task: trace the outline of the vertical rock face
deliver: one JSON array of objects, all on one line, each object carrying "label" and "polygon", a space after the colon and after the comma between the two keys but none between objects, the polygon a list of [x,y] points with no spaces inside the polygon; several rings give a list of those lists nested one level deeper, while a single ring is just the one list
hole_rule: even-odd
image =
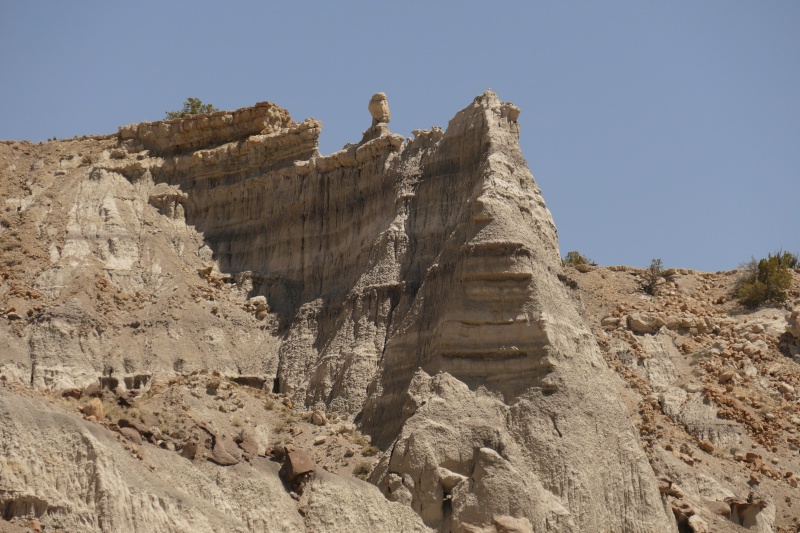
[{"label": "vertical rock face", "polygon": [[[429,527],[454,533],[491,525],[497,516],[529,522],[535,531],[575,531],[658,532],[671,530],[653,474],[594,339],[580,315],[570,289],[559,280],[561,270],[556,227],[518,146],[520,110],[488,90],[455,116],[446,129],[415,130],[413,140],[390,133],[387,97],[376,93],[368,107],[374,121],[360,141],[324,158],[317,153],[318,121],[293,122],[285,111],[269,103],[232,113],[121,128],[119,154],[96,164],[83,188],[113,187],[123,174],[130,195],[146,198],[149,206],[135,205],[140,218],[157,211],[160,222],[203,239],[199,257],[210,267],[202,275],[220,274],[246,298],[261,296],[259,312],[268,317],[257,336],[263,348],[240,353],[225,344],[226,327],[196,321],[204,336],[196,341],[205,358],[183,357],[179,366],[161,361],[167,355],[125,359],[126,372],[188,371],[202,366],[263,367],[253,373],[274,376],[273,390],[290,393],[297,404],[351,414],[388,454],[370,478],[389,500],[409,505]],[[59,341],[46,328],[31,326],[30,346],[47,346],[48,368],[67,367],[72,376],[99,371],[111,342],[101,331],[82,344],[82,361],[59,351]],[[106,255],[133,268],[144,252],[142,240],[109,237]],[[76,301],[59,312],[78,316],[91,314]],[[154,345],[144,330],[132,344]],[[108,207],[106,218],[121,219],[128,215]]]}]

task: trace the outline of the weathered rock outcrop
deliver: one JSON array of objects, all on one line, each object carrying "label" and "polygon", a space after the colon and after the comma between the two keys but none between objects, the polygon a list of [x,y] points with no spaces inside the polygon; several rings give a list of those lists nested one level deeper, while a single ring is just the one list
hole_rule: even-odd
[{"label": "weathered rock outcrop", "polygon": [[[574,292],[562,279],[556,227],[518,146],[520,110],[488,90],[452,119],[447,129],[415,130],[413,139],[390,133],[388,104],[380,92],[369,105],[374,122],[360,141],[324,158],[317,153],[318,121],[292,122],[285,111],[269,103],[231,113],[128,126],[83,173],[68,174],[72,188],[63,205],[28,209],[40,222],[38,231],[58,233],[55,211],[68,232],[47,244],[50,263],[37,274],[37,291],[52,303],[30,313],[30,322],[0,332],[13,348],[0,362],[4,374],[37,385],[64,389],[102,379],[105,386],[116,386],[208,367],[290,394],[295,404],[351,415],[388,455],[372,478],[387,498],[410,506],[430,528],[454,532],[494,526],[496,516],[531,524],[534,531],[662,532],[671,529],[655,478],[595,340],[579,312]],[[335,530],[321,514],[314,523],[314,508],[326,509],[321,500],[311,500],[310,523]],[[371,527],[342,512],[341,519],[360,531]],[[320,477],[317,494],[335,494]],[[119,512],[136,514],[130,501]]]},{"label": "weathered rock outcrop", "polygon": [[329,474],[319,476],[309,490],[311,503],[305,517],[298,513],[295,502],[280,481],[277,464],[262,458],[248,466],[223,467],[207,462],[195,463],[172,452],[149,445],[143,457],[136,447],[119,441],[111,431],[68,414],[46,403],[12,395],[0,389],[0,518],[35,516],[52,528],[72,532],[175,532],[182,531],[215,532],[228,531],[273,532],[339,531],[424,532],[429,531],[411,510],[399,504],[386,501],[375,487],[363,482]]}]

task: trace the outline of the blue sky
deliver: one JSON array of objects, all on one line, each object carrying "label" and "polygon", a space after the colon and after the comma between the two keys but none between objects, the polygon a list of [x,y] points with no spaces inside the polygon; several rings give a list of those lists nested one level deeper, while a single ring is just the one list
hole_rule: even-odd
[{"label": "blue sky", "polygon": [[8,2],[0,2],[0,139],[40,139],[116,131],[118,125],[160,119],[190,96],[229,110],[269,99],[288,109],[296,120],[312,116],[323,121],[321,152],[330,153],[359,138],[370,122],[366,103],[375,91],[388,93],[394,132],[410,135],[412,129],[446,125],[451,117],[489,87],[521,108],[521,147],[559,229],[562,256],[575,249],[604,265],[621,264],[646,267],[654,257],[671,266],[715,271],[735,268],[738,262],[778,249],[800,251],[800,2],[705,1],[503,2],[400,2]]}]

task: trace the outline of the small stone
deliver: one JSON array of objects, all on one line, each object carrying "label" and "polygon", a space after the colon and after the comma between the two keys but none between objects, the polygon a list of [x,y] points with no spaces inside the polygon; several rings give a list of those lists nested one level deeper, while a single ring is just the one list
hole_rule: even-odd
[{"label": "small stone", "polygon": [[355,454],[355,450],[351,448],[347,448],[345,452],[345,457],[351,457]]},{"label": "small stone", "polygon": [[318,445],[322,444],[326,442],[327,438],[326,436],[319,436],[314,439],[314,445]]}]

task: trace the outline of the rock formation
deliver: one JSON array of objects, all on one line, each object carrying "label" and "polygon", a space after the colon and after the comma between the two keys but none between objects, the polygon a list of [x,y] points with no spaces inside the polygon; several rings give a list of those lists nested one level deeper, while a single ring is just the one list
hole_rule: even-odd
[{"label": "rock formation", "polygon": [[[10,142],[0,144],[7,205],[0,236],[16,233],[22,246],[9,248],[0,276],[0,333],[3,392],[3,472],[0,501],[5,516],[29,516],[73,530],[129,531],[145,523],[148,531],[390,530],[393,523],[402,531],[670,532],[706,522],[676,502],[678,488],[666,493],[652,468],[677,471],[668,458],[643,447],[609,360],[617,371],[647,375],[653,404],[710,446],[733,446],[741,433],[734,422],[721,421],[699,393],[676,388],[678,351],[668,330],[709,326],[705,319],[637,313],[603,317],[602,327],[629,329],[642,338],[635,348],[624,336],[607,343],[586,321],[579,283],[561,267],[556,227],[518,146],[520,109],[487,90],[453,118],[446,129],[414,130],[412,139],[390,132],[387,95],[376,93],[368,103],[372,122],[360,141],[324,157],[316,150],[322,124],[314,118],[295,123],[286,111],[268,101],[240,110],[121,127],[118,135],[34,145]],[[218,428],[246,406],[225,392],[228,383],[260,390],[287,412],[308,417],[309,446],[331,446],[353,423],[372,440],[364,458],[380,450],[374,470],[361,472],[373,485],[317,469],[294,497],[273,466],[251,479],[237,469],[258,455],[259,441],[244,433],[234,437]],[[164,408],[194,413],[194,432],[173,442],[135,418],[145,404],[163,396]],[[77,398],[88,422],[34,399],[18,399],[19,384],[58,392],[59,402]],[[205,368],[219,371],[201,387],[164,389]],[[141,447],[157,476],[120,450],[119,440]],[[49,470],[41,451],[53,447],[59,467]],[[67,444],[56,442],[59,427],[66,428]],[[219,417],[216,429],[199,418]],[[273,434],[261,446],[279,445]],[[735,494],[719,490],[719,502]]]}]

